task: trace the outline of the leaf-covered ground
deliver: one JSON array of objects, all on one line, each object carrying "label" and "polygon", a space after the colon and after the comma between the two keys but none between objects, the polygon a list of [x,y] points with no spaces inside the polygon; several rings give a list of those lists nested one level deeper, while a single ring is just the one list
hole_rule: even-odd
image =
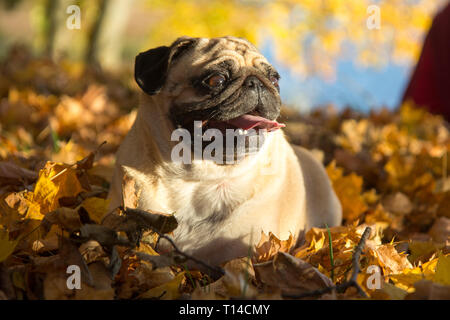
[{"label": "leaf-covered ground", "polygon": [[[132,180],[124,179],[124,207],[108,212],[107,194],[111,178],[114,153],[134,120],[137,103],[137,90],[129,75],[113,75],[62,60],[58,65],[48,60],[32,58],[24,48],[17,48],[1,63],[0,70],[0,299],[223,299],[236,298],[277,299],[304,296],[309,299],[450,299],[450,196],[449,159],[450,141],[449,126],[440,118],[408,105],[395,112],[382,109],[365,116],[349,110],[338,113],[331,107],[318,110],[307,116],[301,116],[288,109],[283,110],[282,119],[287,125],[285,131],[291,142],[307,147],[324,163],[343,207],[344,223],[339,227],[309,230],[297,246],[292,239],[277,239],[273,234],[265,235],[249,256],[228,262],[216,272],[203,273],[185,268],[186,256],[181,252],[158,253],[158,243],[177,227],[176,219],[168,213],[144,212],[133,209],[139,196]],[[352,261],[364,230],[369,226],[372,231],[364,244],[355,285],[345,286],[355,271]],[[68,265],[78,265],[81,270],[81,289],[67,289]],[[323,290],[336,285],[340,290]]]}]

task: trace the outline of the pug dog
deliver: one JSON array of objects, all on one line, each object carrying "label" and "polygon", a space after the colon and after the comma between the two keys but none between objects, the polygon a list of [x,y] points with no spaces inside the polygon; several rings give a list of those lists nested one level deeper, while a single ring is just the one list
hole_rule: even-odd
[{"label": "pug dog", "polygon": [[[315,159],[308,150],[290,145],[283,134],[283,125],[276,120],[280,112],[279,73],[253,45],[244,39],[228,36],[219,38],[179,38],[172,45],[158,47],[139,54],[135,62],[135,80],[142,90],[140,103],[135,122],[117,152],[115,169],[109,197],[111,209],[122,204],[122,181],[125,173],[134,179],[140,191],[138,209],[173,213],[179,224],[171,236],[179,249],[211,265],[218,265],[234,258],[248,256],[251,248],[260,240],[261,234],[271,232],[280,239],[286,239],[291,235],[296,239],[302,231],[314,227],[335,226],[341,224],[342,212],[341,207],[322,164]],[[224,135],[231,130],[247,138],[243,148],[229,147],[216,136],[218,142],[211,158],[197,157],[195,151],[207,151],[209,139],[205,139],[195,148],[184,148],[184,156],[174,158],[174,148],[180,147],[180,141],[174,138],[174,132],[181,130],[188,137],[183,145],[195,144],[195,130],[202,132],[196,136],[202,138],[209,129]],[[260,143],[250,148],[248,130],[260,130],[261,135],[257,134]]]}]

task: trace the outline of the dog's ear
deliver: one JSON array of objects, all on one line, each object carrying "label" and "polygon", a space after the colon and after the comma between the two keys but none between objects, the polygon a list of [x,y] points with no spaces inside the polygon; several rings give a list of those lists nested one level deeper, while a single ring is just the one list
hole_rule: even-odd
[{"label": "dog's ear", "polygon": [[135,79],[137,83],[143,91],[150,95],[158,94],[165,82],[168,70],[170,65],[185,52],[194,45],[197,39],[188,37],[183,37],[177,39],[170,47],[164,46],[159,47],[140,53],[135,60]]}]

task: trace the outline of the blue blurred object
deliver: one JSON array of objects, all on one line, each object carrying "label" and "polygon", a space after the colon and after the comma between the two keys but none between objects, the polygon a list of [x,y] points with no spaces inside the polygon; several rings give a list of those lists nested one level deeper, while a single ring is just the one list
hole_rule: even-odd
[{"label": "blue blurred object", "polygon": [[364,112],[383,107],[394,109],[400,104],[404,90],[413,66],[405,64],[396,64],[391,61],[382,67],[360,67],[347,58],[338,61],[336,69],[336,80],[332,82],[326,81],[319,76],[313,75],[304,77],[294,74],[287,68],[282,66],[275,61],[269,45],[265,45],[261,52],[274,64],[281,76],[280,84],[282,100],[284,104],[291,106],[301,111],[308,111],[316,107],[331,104],[335,105],[338,110],[348,106],[356,110]]}]

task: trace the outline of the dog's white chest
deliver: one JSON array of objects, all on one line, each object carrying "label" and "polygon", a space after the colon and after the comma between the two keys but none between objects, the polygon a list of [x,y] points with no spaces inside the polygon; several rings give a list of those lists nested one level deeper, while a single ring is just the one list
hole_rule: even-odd
[{"label": "dog's white chest", "polygon": [[235,234],[245,233],[245,230],[239,230],[239,227],[231,230],[226,226],[232,224],[231,222],[239,218],[239,208],[248,198],[252,191],[247,187],[243,181],[227,180],[220,181],[183,183],[183,192],[177,191],[177,183],[173,181],[166,186],[168,200],[167,205],[169,210],[174,212],[179,222],[179,227],[175,230],[174,235],[175,239],[178,244],[186,249],[195,249],[217,238],[224,237],[231,232]]}]

